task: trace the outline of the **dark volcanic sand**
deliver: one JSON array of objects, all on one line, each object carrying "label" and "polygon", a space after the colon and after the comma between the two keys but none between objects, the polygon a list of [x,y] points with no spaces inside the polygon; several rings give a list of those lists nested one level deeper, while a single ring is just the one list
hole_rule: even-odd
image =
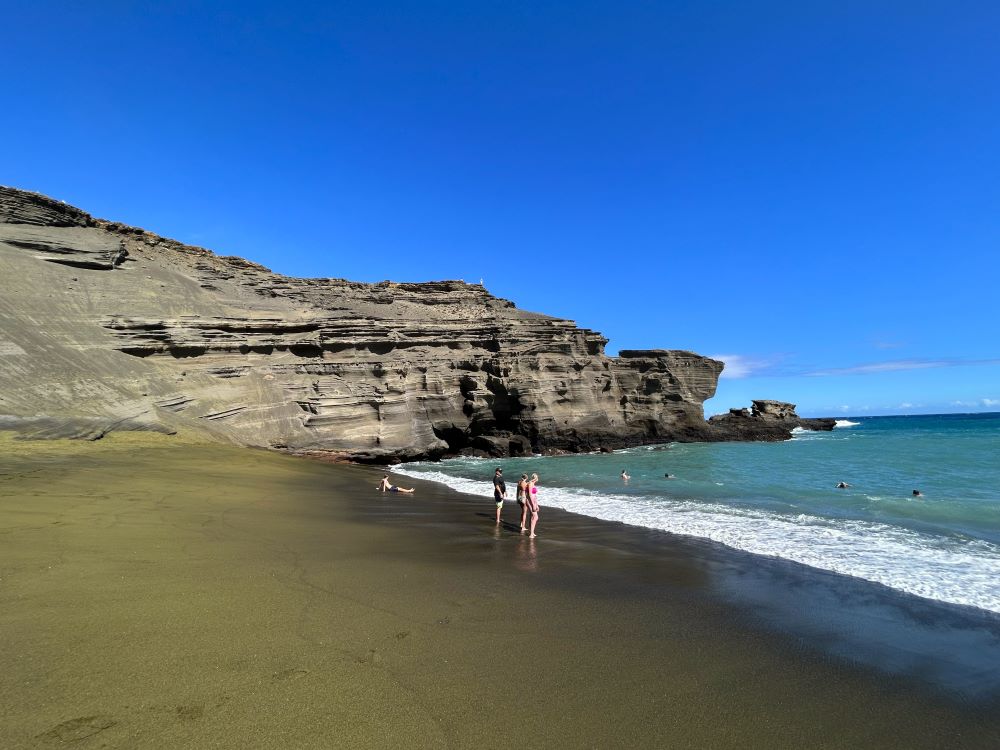
[{"label": "dark volcanic sand", "polygon": [[[890,612],[913,602],[841,590],[822,577],[806,578],[707,546],[543,509],[539,540],[531,542],[510,529],[493,527],[491,498],[469,499],[423,482],[414,496],[375,493],[379,472],[155,435],[115,435],[97,443],[17,442],[0,432],[0,747],[215,748],[369,747],[988,748],[1000,747],[1000,728],[989,651],[999,631],[988,618],[967,627],[988,645],[981,675],[956,646],[954,671],[921,638],[954,626],[948,613],[916,606],[916,624]],[[871,637],[836,622],[839,613],[871,630]]]}]

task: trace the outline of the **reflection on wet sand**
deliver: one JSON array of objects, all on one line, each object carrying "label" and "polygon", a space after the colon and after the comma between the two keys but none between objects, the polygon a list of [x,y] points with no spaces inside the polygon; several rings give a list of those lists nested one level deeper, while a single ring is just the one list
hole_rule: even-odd
[{"label": "reflection on wet sand", "polygon": [[526,572],[535,573],[539,570],[538,561],[537,540],[532,538],[522,537],[517,544],[515,559],[515,565],[517,569]]}]

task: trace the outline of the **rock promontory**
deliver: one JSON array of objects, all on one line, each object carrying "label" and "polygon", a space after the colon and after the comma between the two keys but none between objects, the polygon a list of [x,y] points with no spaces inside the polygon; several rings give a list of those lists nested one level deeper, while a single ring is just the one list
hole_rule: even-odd
[{"label": "rock promontory", "polygon": [[730,409],[728,413],[710,417],[708,423],[715,435],[715,440],[742,441],[778,441],[787,440],[795,428],[814,431],[832,431],[836,424],[836,420],[831,418],[802,418],[797,415],[794,404],[772,400],[753,400],[751,409],[741,408]]},{"label": "rock promontory", "polygon": [[[742,439],[761,439],[732,420],[705,422],[702,402],[713,396],[724,363],[687,351],[653,349],[605,354],[606,338],[566,320],[521,310],[477,285],[458,281],[357,283],[341,279],[292,279],[240,258],[222,256],[133,227],[94,218],[82,210],[38,194],[0,186],[0,427],[15,428],[26,435],[96,437],[115,429],[196,430],[233,443],[364,461],[406,460],[462,453],[497,456],[542,452],[605,450],[652,442]],[[789,423],[764,415],[771,436]]]}]

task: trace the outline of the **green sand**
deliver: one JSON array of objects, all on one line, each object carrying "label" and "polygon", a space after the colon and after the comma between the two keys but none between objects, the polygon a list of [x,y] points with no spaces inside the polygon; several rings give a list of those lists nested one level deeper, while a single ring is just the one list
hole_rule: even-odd
[{"label": "green sand", "polygon": [[[699,563],[619,549],[601,541],[601,525],[572,515],[544,512],[537,543],[491,525],[489,498],[478,504],[422,482],[414,496],[380,495],[373,490],[380,473],[370,469],[319,464],[285,456],[158,435],[122,434],[97,442],[19,442],[0,432],[0,706],[0,747],[161,748],[500,747],[898,748],[997,747],[999,721],[906,683],[821,659],[738,626],[721,606],[699,602]],[[428,506],[456,509],[457,518]]]}]

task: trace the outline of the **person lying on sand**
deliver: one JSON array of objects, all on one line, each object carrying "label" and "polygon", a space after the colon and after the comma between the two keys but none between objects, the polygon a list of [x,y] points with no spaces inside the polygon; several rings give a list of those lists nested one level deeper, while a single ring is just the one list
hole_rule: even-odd
[{"label": "person lying on sand", "polygon": [[383,492],[390,492],[413,493],[415,488],[408,489],[393,485],[389,481],[388,475],[384,475],[380,483],[377,488]]}]

